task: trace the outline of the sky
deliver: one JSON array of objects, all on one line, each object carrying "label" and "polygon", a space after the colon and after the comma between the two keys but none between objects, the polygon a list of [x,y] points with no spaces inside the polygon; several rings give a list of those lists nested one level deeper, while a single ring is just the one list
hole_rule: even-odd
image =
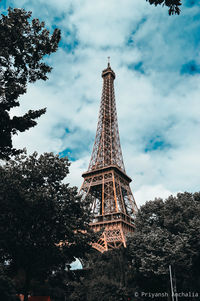
[{"label": "sky", "polygon": [[144,0],[72,0],[12,0],[2,0],[0,4],[1,12],[6,13],[7,6],[22,8],[32,12],[32,16],[44,22],[51,33],[56,27],[61,29],[62,37],[58,51],[45,59],[53,68],[48,81],[28,85],[27,94],[20,98],[20,107],[13,112],[17,115],[22,115],[30,109],[38,109],[47,107],[47,113],[40,118],[36,127],[14,137],[14,147],[27,148],[28,153],[35,151],[39,153],[52,152],[68,156],[71,162],[70,172],[68,179],[69,184],[79,187],[83,181],[81,174],[87,171],[94,141],[96,131],[102,88],[101,71],[107,67],[107,57],[110,56],[111,66],[116,74],[115,85],[115,94],[122,151],[127,175],[132,178],[131,188],[138,206],[157,197],[167,198],[170,194],[187,191],[192,192],[199,191],[200,175],[200,58],[200,1],[190,0],[183,1],[180,16],[169,16],[167,7],[154,7]]}]

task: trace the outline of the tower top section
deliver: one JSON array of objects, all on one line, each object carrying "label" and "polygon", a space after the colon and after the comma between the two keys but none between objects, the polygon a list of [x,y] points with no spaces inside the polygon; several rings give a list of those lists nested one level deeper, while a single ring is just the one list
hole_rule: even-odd
[{"label": "tower top section", "polygon": [[89,166],[88,171],[93,171],[99,169],[106,168],[110,166],[115,166],[125,173],[125,171],[122,154],[119,135],[116,106],[115,102],[114,85],[115,73],[111,68],[109,60],[107,68],[102,71],[103,83],[102,95],[99,114],[96,136],[92,154],[91,159]]},{"label": "tower top section", "polygon": [[115,74],[113,70],[111,69],[110,64],[110,57],[108,57],[108,64],[107,68],[102,71],[102,75],[103,79],[104,77],[109,75],[110,74],[114,80],[115,78]]}]

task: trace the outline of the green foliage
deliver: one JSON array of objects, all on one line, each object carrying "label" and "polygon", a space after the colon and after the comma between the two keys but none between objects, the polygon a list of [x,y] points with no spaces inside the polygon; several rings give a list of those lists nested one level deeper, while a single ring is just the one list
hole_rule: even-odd
[{"label": "green foliage", "polygon": [[19,106],[19,96],[26,93],[28,83],[32,83],[40,79],[45,80],[47,79],[47,73],[51,72],[51,67],[44,63],[43,58],[45,55],[49,55],[57,50],[58,45],[60,38],[60,30],[56,29],[50,37],[49,31],[45,28],[45,23],[41,22],[37,19],[30,20],[31,16],[31,12],[27,12],[23,9],[13,9],[9,8],[7,16],[1,14],[0,25],[0,110],[0,159],[8,159],[10,155],[19,153],[19,150],[14,149],[12,146],[12,135],[22,132],[36,125],[36,119],[45,113],[46,109],[34,110],[36,111],[30,110],[24,115],[19,117],[15,116],[11,118],[10,114],[10,110],[15,107]]},{"label": "green foliage", "polygon": [[[200,274],[199,270],[200,262],[200,243],[199,239],[200,235],[200,223],[199,219],[200,211],[200,193],[184,193],[176,195],[178,197],[170,197],[165,201],[158,199],[148,202],[140,208],[136,220],[136,229],[133,236],[129,237],[127,248],[115,249],[102,254],[92,249],[86,258],[87,264],[85,270],[79,271],[70,271],[63,273],[59,273],[49,278],[49,283],[59,296],[57,300],[61,301],[64,296],[70,301],[99,301],[104,300],[108,301],[147,300],[152,300],[152,296],[142,296],[140,292],[153,293],[167,293],[170,297],[169,265],[172,265],[173,272],[176,271],[176,276],[178,292],[198,292],[200,285]],[[183,300],[193,300],[194,298],[182,297]],[[163,300],[164,296],[155,298],[159,301]]]},{"label": "green foliage", "polygon": [[91,258],[90,267],[92,271],[90,275],[91,277],[91,281],[98,276],[99,278],[105,277],[108,279],[112,279],[112,281],[118,283],[120,288],[126,285],[126,272],[124,268],[125,267],[127,263],[126,258],[126,249],[122,248],[123,249],[115,249],[111,251],[104,252],[103,254],[95,252]]},{"label": "green foliage", "polygon": [[13,284],[11,280],[11,279],[8,278],[3,271],[1,267],[0,269],[0,296],[1,300],[6,301],[19,301],[17,297],[16,296],[16,292]]},{"label": "green foliage", "polygon": [[74,282],[70,282],[69,284],[71,291],[69,293],[69,300],[72,301],[86,301],[87,299],[87,286],[84,281],[72,281]]},{"label": "green foliage", "polygon": [[178,14],[179,16],[180,12],[180,8],[179,8],[181,5],[181,0],[145,0],[148,1],[151,5],[154,4],[155,6],[160,5],[169,7],[169,11],[168,9],[169,15]]},{"label": "green foliage", "polygon": [[169,265],[171,265],[176,272],[177,278],[177,285],[179,290],[198,290],[200,282],[200,273],[197,267],[200,263],[200,222],[199,218],[200,214],[200,193],[190,194],[192,193],[182,193],[175,197],[171,196],[165,201],[158,199],[148,202],[140,208],[136,221],[136,230],[133,237],[129,241],[128,249],[133,265],[133,273],[138,285],[143,289],[156,289],[160,288],[167,289],[166,283],[169,283]]},{"label": "green foliage", "polygon": [[[71,290],[69,297],[69,301],[81,301],[79,300],[88,301],[95,301],[108,300],[110,301],[127,300],[130,295],[134,290],[134,284],[129,274],[130,270],[127,264],[127,250],[123,248],[121,249],[115,249],[111,251],[106,252],[102,254],[95,251],[89,254],[88,259],[89,266],[86,270],[87,273],[78,279],[70,282]],[[129,280],[132,281],[130,289],[128,286]]]},{"label": "green foliage", "polygon": [[1,209],[0,216],[0,262],[9,262],[9,267],[11,275],[15,276],[19,286],[23,290],[27,290],[30,286],[31,279],[35,279],[43,281],[52,272],[60,268],[63,269],[67,263],[71,263],[77,257],[84,256],[84,253],[90,249],[89,243],[94,236],[89,228],[89,205],[88,201],[80,201],[80,196],[77,195],[77,188],[62,183],[68,172],[69,163],[67,158],[60,158],[50,153],[46,153],[38,157],[37,152],[29,157],[23,154],[8,162],[2,167],[0,167],[0,176],[1,180],[0,185],[0,205]]},{"label": "green foliage", "polygon": [[87,300],[90,301],[99,301],[103,300],[116,301],[120,300],[120,299],[122,296],[122,292],[117,283],[105,277],[99,278],[101,277],[94,279],[90,284],[88,288]]}]

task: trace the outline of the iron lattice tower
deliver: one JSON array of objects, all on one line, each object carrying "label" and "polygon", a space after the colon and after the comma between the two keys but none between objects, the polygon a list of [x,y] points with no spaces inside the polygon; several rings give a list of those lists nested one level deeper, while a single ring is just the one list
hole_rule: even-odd
[{"label": "iron lattice tower", "polygon": [[136,204],[129,185],[132,180],[126,174],[122,154],[119,135],[114,90],[114,84],[115,74],[108,63],[108,67],[102,72],[103,82],[103,88],[97,129],[95,141],[88,171],[82,174],[84,181],[80,191],[84,196],[90,194],[93,200],[92,205],[92,213],[93,219],[90,224],[94,231],[104,230],[102,235],[98,242],[94,243],[93,247],[102,252],[122,246],[126,247],[126,238],[127,234],[134,231],[134,218],[137,208]]}]

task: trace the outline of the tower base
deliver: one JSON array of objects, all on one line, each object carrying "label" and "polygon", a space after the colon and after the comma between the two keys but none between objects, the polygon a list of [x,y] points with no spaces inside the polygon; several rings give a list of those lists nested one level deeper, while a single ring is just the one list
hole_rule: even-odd
[{"label": "tower base", "polygon": [[134,232],[134,228],[133,221],[129,216],[121,213],[113,214],[112,214],[101,216],[96,217],[97,222],[90,223],[91,228],[96,232],[101,231],[103,228],[104,230],[101,236],[98,241],[92,244],[93,248],[97,250],[102,253],[106,251],[121,247],[122,246],[126,247],[126,237],[128,233]]}]

